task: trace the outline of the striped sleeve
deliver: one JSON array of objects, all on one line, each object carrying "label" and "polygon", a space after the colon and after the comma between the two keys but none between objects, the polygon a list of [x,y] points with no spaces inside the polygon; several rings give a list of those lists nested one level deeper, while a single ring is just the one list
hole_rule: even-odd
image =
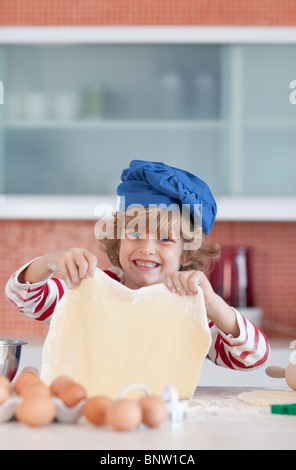
[{"label": "striped sleeve", "polygon": [[235,310],[240,331],[239,337],[234,338],[230,335],[226,335],[221,331],[211,321],[209,325],[212,337],[212,343],[208,354],[208,358],[217,365],[235,370],[244,371],[253,370],[262,366],[268,359],[270,350],[268,340],[260,329]]},{"label": "striped sleeve", "polygon": [[18,280],[18,275],[33,261],[31,261],[23,266],[15,273],[10,278],[6,285],[5,292],[6,297],[9,303],[22,313],[29,317],[46,323],[50,323],[52,314],[57,303],[64,293],[66,286],[64,281],[54,278],[50,278],[44,281],[32,284],[28,283],[22,285]]},{"label": "striped sleeve", "polygon": [[[56,305],[63,295],[67,287],[65,281],[51,277],[44,281],[32,284],[29,283],[23,284],[18,281],[19,274],[34,261],[39,258],[35,258],[23,266],[16,272],[10,278],[6,285],[5,292],[6,298],[10,304],[22,313],[29,317],[46,323],[50,323]],[[113,267],[108,270],[104,271],[112,278],[120,282],[122,274],[122,270]]]}]

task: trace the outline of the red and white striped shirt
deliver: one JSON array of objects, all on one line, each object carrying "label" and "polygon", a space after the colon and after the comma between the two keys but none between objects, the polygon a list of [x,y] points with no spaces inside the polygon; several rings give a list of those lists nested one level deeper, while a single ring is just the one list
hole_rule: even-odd
[{"label": "red and white striped shirt", "polygon": [[[209,321],[209,326],[212,337],[212,341],[208,356],[211,361],[220,366],[236,370],[243,371],[258,368],[264,364],[267,360],[269,355],[269,343],[262,331],[251,322],[235,310],[240,332],[239,337],[234,338],[230,335],[227,335],[217,328],[213,322]],[[28,283],[22,285],[18,280],[18,275],[33,261],[30,261],[11,276],[6,286],[5,293],[8,301],[21,312],[29,317],[49,324],[56,305],[63,295],[66,288],[66,283],[62,280],[52,277],[45,281],[32,284]],[[121,283],[123,271],[119,268],[114,267],[104,271],[111,277]]]}]

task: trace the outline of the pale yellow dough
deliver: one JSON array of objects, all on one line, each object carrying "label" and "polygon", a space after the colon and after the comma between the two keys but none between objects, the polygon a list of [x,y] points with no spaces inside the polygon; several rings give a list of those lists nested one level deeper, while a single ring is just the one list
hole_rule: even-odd
[{"label": "pale yellow dough", "polygon": [[[66,291],[55,309],[44,345],[42,357],[41,378],[48,384],[57,376],[67,374],[85,386],[89,396],[104,394],[116,398],[123,387],[135,382],[144,384],[149,387],[152,393],[161,394],[165,385],[175,385],[181,399],[188,399],[192,396],[198,381],[203,361],[208,352],[211,342],[202,289],[200,287],[197,295],[184,297],[171,292],[162,284],[131,290],[109,276],[97,268],[94,278],[84,279],[76,289]],[[144,392],[135,389],[129,397],[136,399]]]},{"label": "pale yellow dough", "polygon": [[245,392],[238,395],[238,399],[248,404],[253,405],[269,406],[273,404],[291,404],[296,403],[296,391],[285,391],[259,390],[257,391]]}]

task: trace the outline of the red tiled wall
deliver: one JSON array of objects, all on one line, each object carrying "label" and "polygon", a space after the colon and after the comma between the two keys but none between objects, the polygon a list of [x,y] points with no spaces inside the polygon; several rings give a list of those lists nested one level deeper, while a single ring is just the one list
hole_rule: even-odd
[{"label": "red tiled wall", "polygon": [[0,25],[134,25],[260,25],[270,26],[274,25],[289,26],[296,24],[296,0],[0,0]]},{"label": "red tiled wall", "polygon": [[[222,245],[235,245],[242,244],[252,248],[253,254],[253,275],[254,293],[257,305],[263,309],[264,315],[263,329],[270,337],[282,337],[296,339],[296,317],[295,313],[296,301],[295,276],[294,272],[296,255],[296,223],[234,222],[216,222],[210,238]],[[4,298],[4,288],[9,277],[16,269],[29,260],[48,252],[76,246],[84,247],[96,254],[99,259],[99,264],[102,269],[109,267],[109,262],[105,255],[99,250],[93,231],[94,221],[15,221],[1,220],[0,225],[0,254],[1,258],[0,273],[0,337],[31,337],[42,338],[46,335],[48,327],[17,312]]]},{"label": "red tiled wall", "polygon": [[263,326],[264,332],[270,336],[296,339],[296,291],[295,287],[296,233],[296,222],[216,222],[212,233],[215,240],[222,245],[233,246],[244,245],[251,248],[253,286],[256,305],[262,308],[264,317]]},{"label": "red tiled wall", "polygon": [[48,332],[48,326],[37,321],[28,318],[21,314],[8,303],[4,296],[4,291],[6,283],[12,273],[28,261],[49,252],[66,249],[70,247],[78,246],[83,247],[96,254],[99,260],[99,264],[102,269],[107,268],[110,264],[105,254],[98,249],[98,242],[94,235],[94,222],[88,221],[43,221],[29,220],[24,221],[14,220],[10,221],[2,220],[0,223],[0,254],[1,258],[0,273],[0,337],[43,337]]}]

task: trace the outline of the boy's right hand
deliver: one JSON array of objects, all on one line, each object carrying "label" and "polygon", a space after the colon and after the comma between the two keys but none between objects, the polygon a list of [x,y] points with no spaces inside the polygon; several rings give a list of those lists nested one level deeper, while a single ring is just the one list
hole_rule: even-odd
[{"label": "boy's right hand", "polygon": [[48,269],[61,275],[61,276],[65,281],[68,287],[71,288],[78,286],[82,278],[93,277],[97,264],[97,258],[94,254],[83,248],[70,248],[72,249],[54,252],[48,254],[43,257],[47,265]]}]

